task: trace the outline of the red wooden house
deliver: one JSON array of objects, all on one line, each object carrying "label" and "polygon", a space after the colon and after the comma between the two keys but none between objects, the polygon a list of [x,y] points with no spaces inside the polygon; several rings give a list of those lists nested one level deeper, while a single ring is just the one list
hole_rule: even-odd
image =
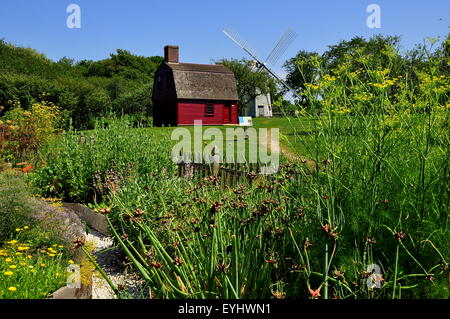
[{"label": "red wooden house", "polygon": [[238,124],[238,97],[235,78],[233,73],[223,65],[214,65],[183,63],[179,63],[179,51],[178,46],[165,46],[164,51],[165,60],[156,71],[153,88],[153,121],[155,126],[193,125],[195,120],[202,120],[202,125],[213,125]]}]

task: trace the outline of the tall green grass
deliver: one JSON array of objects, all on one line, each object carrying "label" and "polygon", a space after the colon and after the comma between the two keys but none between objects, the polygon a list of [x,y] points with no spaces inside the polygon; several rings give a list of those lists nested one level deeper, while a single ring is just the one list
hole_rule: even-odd
[{"label": "tall green grass", "polygon": [[[271,178],[262,177],[235,187],[223,187],[213,178],[185,180],[175,176],[176,165],[169,160],[172,144],[169,128],[132,129],[125,121],[94,129],[95,143],[79,143],[79,132],[68,132],[41,151],[43,166],[34,173],[34,180],[43,192],[74,200],[96,203],[95,207],[107,215],[114,237],[149,286],[152,298],[448,298],[448,258],[450,251],[448,222],[450,197],[449,174],[450,150],[449,117],[441,82],[448,77],[437,77],[432,71],[421,80],[415,99],[409,99],[413,89],[407,78],[395,80],[389,77],[389,70],[373,69],[368,65],[356,75],[343,67],[321,77],[318,82],[308,86],[311,105],[296,118],[275,119],[271,122],[282,129],[284,147],[296,155]],[[255,125],[270,126],[268,120],[257,120]],[[379,273],[372,274],[372,269],[379,269]]]}]

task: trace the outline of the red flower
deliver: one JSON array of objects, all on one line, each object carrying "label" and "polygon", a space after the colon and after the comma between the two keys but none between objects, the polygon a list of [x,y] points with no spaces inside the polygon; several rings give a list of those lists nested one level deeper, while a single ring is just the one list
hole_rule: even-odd
[{"label": "red flower", "polygon": [[85,243],[84,239],[80,237],[78,237],[74,242],[74,244],[75,248],[79,248],[83,246]]},{"label": "red flower", "polygon": [[23,167],[21,171],[24,173],[26,173],[32,169],[33,167],[32,165],[28,165],[24,167],[24,169]]},{"label": "red flower", "polygon": [[99,210],[100,213],[104,215],[106,215],[110,213],[111,209],[109,208],[103,208]]},{"label": "red flower", "polygon": [[158,269],[162,267],[163,265],[161,263],[155,262],[151,262],[150,265],[155,268]]},{"label": "red flower", "polygon": [[136,217],[139,217],[143,215],[144,215],[144,211],[140,209],[136,209],[134,213],[135,218]]},{"label": "red flower", "polygon": [[402,231],[400,231],[396,233],[394,237],[395,237],[395,239],[399,241],[404,239],[406,236],[406,234]]},{"label": "red flower", "polygon": [[320,288],[316,290],[311,290],[313,289],[308,288],[308,293],[310,294],[310,298],[313,299],[317,299],[321,296],[320,293]]},{"label": "red flower", "polygon": [[174,258],[174,263],[175,265],[180,266],[184,263],[183,262],[178,256]]},{"label": "red flower", "polygon": [[327,225],[322,226],[322,230],[324,231],[327,236],[332,237],[333,237],[333,238],[337,236],[337,233],[336,233],[332,230],[330,225],[329,224],[325,224]]}]

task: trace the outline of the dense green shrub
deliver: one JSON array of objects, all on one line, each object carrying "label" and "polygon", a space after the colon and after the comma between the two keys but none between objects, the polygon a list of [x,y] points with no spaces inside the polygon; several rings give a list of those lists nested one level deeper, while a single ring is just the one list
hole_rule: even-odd
[{"label": "dense green shrub", "polygon": [[119,50],[109,58],[97,62],[84,60],[77,63],[67,58],[54,62],[32,49],[13,46],[0,40],[0,117],[18,102],[26,111],[34,103],[41,101],[44,94],[46,100],[59,106],[71,116],[73,127],[85,129],[93,127],[96,118],[108,115],[140,114],[147,116],[152,115],[151,97],[153,78],[156,69],[162,61],[161,57],[148,57],[136,56],[125,50]]},{"label": "dense green shrub", "polygon": [[16,234],[16,230],[26,225],[30,227],[33,221],[30,217],[32,209],[28,201],[29,188],[21,177],[14,172],[10,171],[11,172],[1,172],[0,175],[0,243],[2,243],[13,238]]}]

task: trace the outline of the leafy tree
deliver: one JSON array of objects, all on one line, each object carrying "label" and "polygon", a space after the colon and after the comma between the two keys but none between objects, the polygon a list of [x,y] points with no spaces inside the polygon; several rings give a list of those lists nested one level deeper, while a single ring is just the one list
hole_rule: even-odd
[{"label": "leafy tree", "polygon": [[355,37],[348,41],[342,41],[335,45],[329,46],[327,51],[320,55],[316,52],[310,52],[302,50],[298,52],[296,56],[288,60],[283,66],[287,72],[287,82],[294,88],[302,91],[305,87],[305,83],[314,83],[320,74],[329,72],[345,63],[349,64],[349,71],[354,71],[365,67],[360,57],[366,57],[370,58],[371,66],[377,68],[390,68],[394,74],[400,74],[405,67],[405,60],[398,52],[400,37],[396,36],[388,36],[376,35],[367,40],[362,37]]},{"label": "leafy tree", "polygon": [[305,89],[305,83],[312,83],[318,77],[320,70],[318,65],[311,62],[319,59],[319,54],[315,52],[309,52],[304,50],[300,50],[296,56],[286,61],[283,66],[287,73],[286,81],[290,86],[298,91]]},{"label": "leafy tree", "polygon": [[273,95],[277,92],[275,83],[271,76],[262,71],[258,72],[254,66],[254,62],[246,59],[236,60],[238,59],[222,59],[216,62],[216,64],[222,64],[228,68],[233,72],[236,79],[239,102],[239,113],[243,114],[245,109],[248,107],[249,103],[259,95],[269,93]]},{"label": "leafy tree", "polygon": [[61,107],[66,114],[70,114],[73,123],[76,128],[91,128],[95,118],[115,113],[119,115],[126,114],[139,114],[150,115],[152,110],[151,98],[153,78],[156,70],[163,58],[158,56],[150,57],[137,56],[125,50],[118,50],[106,59],[98,61],[84,60],[78,62],[64,56],[57,63],[30,48],[20,48],[0,40],[0,116],[15,107],[19,106],[25,110],[29,110],[33,104],[43,101],[51,102]]},{"label": "leafy tree", "polygon": [[[336,68],[344,62],[348,62],[346,57],[354,57],[351,61],[353,65],[352,69],[357,69],[362,67],[361,62],[355,58],[363,56],[370,56],[371,66],[378,68],[391,68],[396,74],[403,65],[403,60],[399,53],[400,37],[398,36],[391,36],[375,35],[368,40],[362,37],[355,37],[348,41],[342,41],[336,45],[331,45],[327,51],[325,51],[322,57],[326,63],[326,69],[329,70]],[[391,61],[394,56],[395,61]]]}]

